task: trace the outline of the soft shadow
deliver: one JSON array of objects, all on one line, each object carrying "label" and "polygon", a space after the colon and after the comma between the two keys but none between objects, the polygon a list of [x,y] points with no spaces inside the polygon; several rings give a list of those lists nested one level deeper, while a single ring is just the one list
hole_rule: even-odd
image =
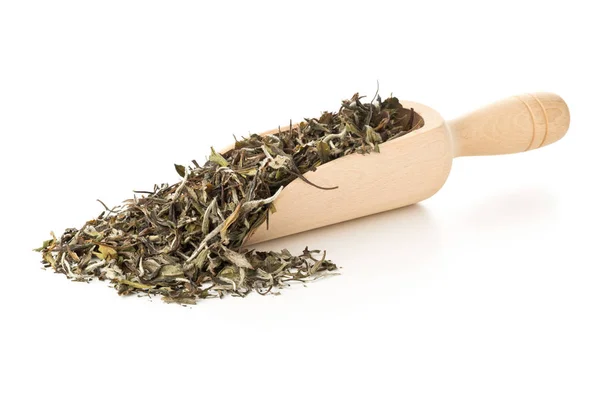
[{"label": "soft shadow", "polygon": [[526,188],[510,193],[504,193],[487,198],[484,201],[469,208],[464,217],[464,224],[472,227],[490,229],[491,227],[508,226],[516,226],[524,224],[538,224],[543,221],[548,222],[553,221],[556,215],[556,197],[545,189],[532,187],[534,188]]},{"label": "soft shadow", "polygon": [[368,264],[368,270],[379,269],[385,270],[400,265],[408,265],[417,266],[431,261],[432,257],[439,255],[440,236],[438,226],[425,206],[417,204],[409,206],[289,236],[250,246],[259,250],[279,250],[286,247],[295,254],[306,246],[312,249],[325,249],[329,258],[348,269],[356,265]]}]

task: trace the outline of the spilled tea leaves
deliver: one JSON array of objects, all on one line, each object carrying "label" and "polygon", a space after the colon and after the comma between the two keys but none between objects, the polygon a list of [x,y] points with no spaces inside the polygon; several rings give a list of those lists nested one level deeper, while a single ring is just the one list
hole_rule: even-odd
[{"label": "spilled tea leaves", "polygon": [[275,211],[274,203],[284,187],[297,178],[321,190],[335,190],[335,187],[320,187],[307,180],[303,175],[325,163],[352,153],[380,152],[380,143],[394,139],[422,126],[423,120],[411,109],[404,109],[396,97],[383,100],[378,96],[370,102],[364,102],[356,93],[351,99],[343,101],[339,112],[325,112],[318,118],[307,119],[274,135],[253,135],[236,141],[233,149],[221,154],[212,149],[207,162],[201,166],[195,160],[190,167],[175,164],[175,169],[182,181],[172,185],[157,185],[141,197],[137,196],[112,209],[107,208],[98,217],[85,223],[81,229],[67,229],[58,240],[54,236],[35,251],[42,252],[42,264],[77,281],[88,281],[95,278],[110,281],[121,295],[140,293],[159,294],[167,302],[194,304],[199,299],[228,295],[245,296],[253,290],[263,295],[296,281],[303,282],[315,279],[336,270],[336,265],[326,259],[326,252],[306,249],[299,255],[292,255],[288,250],[263,252],[243,248],[244,241]]}]

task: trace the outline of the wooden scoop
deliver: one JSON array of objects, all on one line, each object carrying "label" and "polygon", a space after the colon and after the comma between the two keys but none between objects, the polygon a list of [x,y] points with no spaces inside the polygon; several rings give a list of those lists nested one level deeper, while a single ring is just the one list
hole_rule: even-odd
[{"label": "wooden scoop", "polygon": [[[567,105],[558,95],[550,93],[538,93],[516,96],[503,100],[452,121],[445,121],[438,112],[422,104],[406,101],[400,101],[405,108],[413,108],[424,120],[424,126],[404,136],[381,144],[379,153],[374,152],[368,155],[352,154],[327,163],[304,175],[310,181],[322,187],[338,186],[337,190],[321,190],[298,179],[286,186],[274,203],[277,211],[270,215],[269,228],[264,223],[247,240],[246,245],[252,244],[413,204],[428,198],[437,192],[444,184],[449,174],[453,157],[517,153],[539,148],[557,141],[564,136],[569,126],[570,116]],[[272,134],[278,130],[263,133]]]}]

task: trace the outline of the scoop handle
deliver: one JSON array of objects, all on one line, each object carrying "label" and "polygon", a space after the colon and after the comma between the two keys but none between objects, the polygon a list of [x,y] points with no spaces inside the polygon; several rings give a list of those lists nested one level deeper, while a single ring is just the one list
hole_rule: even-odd
[{"label": "scoop handle", "polygon": [[562,138],[568,130],[570,119],[569,109],[563,99],[554,93],[536,93],[515,96],[502,100],[454,120],[448,122],[453,138],[455,157],[466,156],[507,154],[533,150],[552,143]]}]

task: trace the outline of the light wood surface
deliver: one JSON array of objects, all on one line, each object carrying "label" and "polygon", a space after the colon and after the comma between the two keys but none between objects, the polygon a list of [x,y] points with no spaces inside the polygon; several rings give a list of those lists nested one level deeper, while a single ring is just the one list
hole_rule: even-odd
[{"label": "light wood surface", "polygon": [[400,102],[407,108],[413,108],[425,121],[424,126],[404,136],[379,145],[381,152],[366,155],[352,154],[320,166],[316,171],[304,174],[310,181],[322,186],[339,186],[336,190],[322,191],[298,179],[290,183],[275,202],[276,212],[271,215],[268,231],[265,224],[259,227],[247,241],[248,245],[413,204],[428,198],[437,192],[444,184],[449,174],[453,157],[515,153],[535,149],[552,143],[563,137],[568,129],[570,117],[567,105],[559,96],[548,92],[515,96],[495,103],[455,120],[447,122],[434,110],[424,105],[408,101]]},{"label": "light wood surface", "polygon": [[515,96],[495,103],[457,119],[449,122],[449,126],[454,139],[455,147],[455,156],[487,155],[516,153],[536,149],[555,142],[564,136],[569,126],[570,117],[567,105],[559,96],[551,93],[537,93]]}]

